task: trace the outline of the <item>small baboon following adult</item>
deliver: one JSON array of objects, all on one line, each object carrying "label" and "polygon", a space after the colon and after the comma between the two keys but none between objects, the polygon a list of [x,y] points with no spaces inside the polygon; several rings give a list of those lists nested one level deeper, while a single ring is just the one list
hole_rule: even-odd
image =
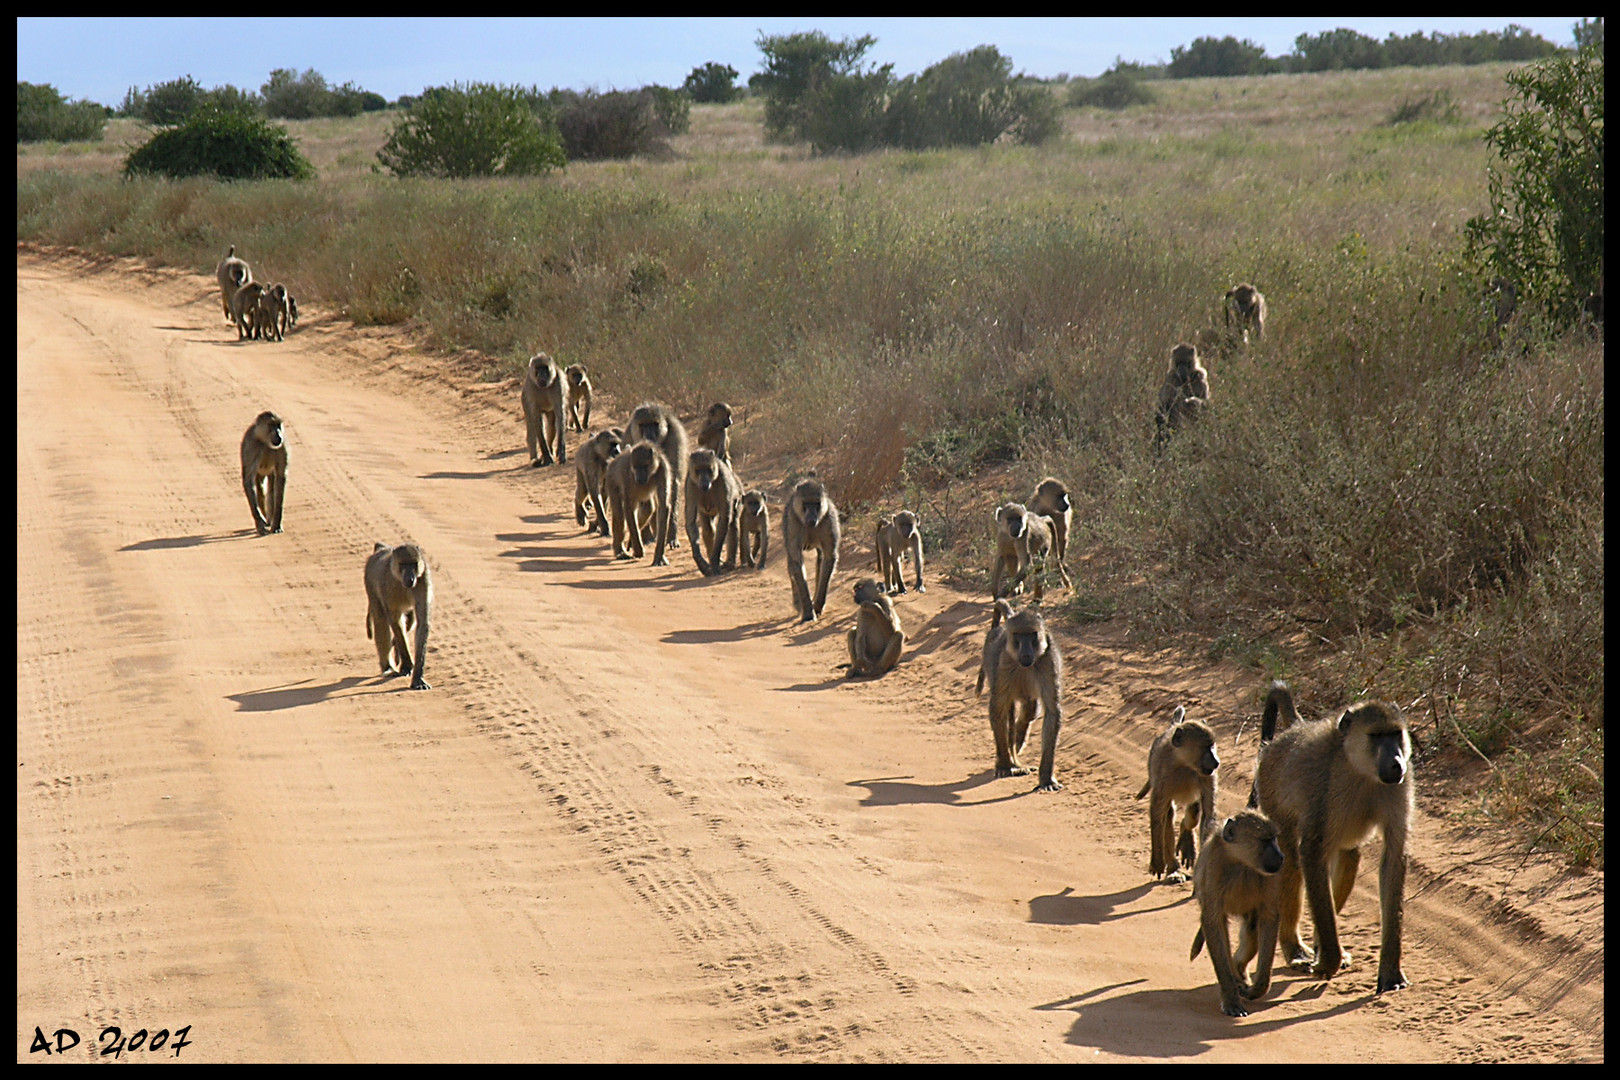
[{"label": "small baboon following adult", "polygon": [[924,592],[922,539],[916,513],[903,509],[892,517],[883,516],[878,519],[875,541],[877,564],[883,578],[883,586],[886,592],[904,594],[907,590],[903,575],[902,560],[909,556],[914,564],[916,592]]},{"label": "small baboon following adult", "polygon": [[1068,538],[1072,524],[1072,503],[1065,485],[1057,478],[1047,477],[1040,482],[1026,507],[1031,513],[1046,518],[1052,535],[1051,549],[1061,577],[1066,586],[1073,586],[1065,564]]},{"label": "small baboon following adult", "polygon": [[[841,530],[839,513],[819,479],[811,477],[801,481],[794,489],[783,512],[783,537],[794,606],[802,622],[812,621],[823,612],[830,580],[837,568]],[[805,578],[804,563],[806,551],[813,547],[817,553],[817,583],[813,599]]]},{"label": "small baboon following adult", "polygon": [[[736,569],[743,494],[742,486],[728,464],[712,449],[702,448],[691,453],[685,486],[685,529],[697,567],[704,577]],[[725,564],[721,564],[720,557],[723,546],[726,550]]]},{"label": "small baboon following adult", "polygon": [[527,446],[533,467],[566,463],[565,430],[565,400],[562,371],[548,354],[541,352],[531,357],[521,386],[521,401],[525,419]]},{"label": "small baboon following adult", "polygon": [[1031,513],[1022,504],[1008,502],[994,512],[996,551],[991,570],[992,598],[1003,597],[1002,585],[1005,578],[1012,578],[1007,593],[1015,595],[1023,591],[1026,578],[1034,571],[1033,597],[1040,600],[1044,588],[1041,575],[1051,546],[1051,531],[1045,518]]},{"label": "small baboon following adult", "polygon": [[764,569],[767,555],[769,536],[768,519],[769,513],[768,498],[764,491],[755,489],[744,494],[739,520],[739,540],[741,552],[741,564],[745,567]]},{"label": "small baboon following adult", "polygon": [[[616,427],[596,433],[580,447],[576,456],[576,491],[575,502],[577,523],[591,532],[606,537],[611,535],[608,516],[605,509],[603,487],[608,466],[624,449],[622,434]],[[587,519],[586,504],[593,506],[595,517],[594,525]]]},{"label": "small baboon following adult", "polygon": [[987,679],[990,687],[989,712],[995,747],[995,774],[998,778],[1027,775],[1029,771],[1019,760],[1038,709],[1042,717],[1042,755],[1036,791],[1058,791],[1063,787],[1054,776],[1055,753],[1061,722],[1062,657],[1039,612],[1032,608],[1015,611],[1005,599],[996,599],[996,616],[986,636],[976,692],[982,692]]},{"label": "small baboon following adult", "polygon": [[729,450],[729,430],[733,422],[732,411],[728,403],[716,402],[709,409],[699,433],[697,441],[699,446],[713,450],[723,462],[729,465],[731,461]]},{"label": "small baboon following adult", "polygon": [[1172,351],[1171,363],[1160,389],[1156,414],[1157,442],[1161,447],[1183,421],[1197,419],[1210,407],[1210,390],[1208,372],[1200,362],[1196,346],[1181,342]]},{"label": "small baboon following adult", "polygon": [[285,490],[288,465],[288,452],[282,420],[275,412],[265,411],[260,413],[244,434],[240,449],[243,484],[258,535],[282,532]]},{"label": "small baboon following adult", "polygon": [[265,290],[260,282],[250,282],[237,290],[231,300],[231,313],[239,332],[238,341],[262,337],[262,327],[260,317],[260,303]]},{"label": "small baboon following adult", "polygon": [[232,306],[232,300],[239,289],[253,281],[250,265],[234,255],[234,245],[230,245],[226,258],[217,266],[216,279],[220,289],[224,317],[227,322],[235,322]]},{"label": "small baboon following adult", "polygon": [[[1204,844],[1194,870],[1194,892],[1200,904],[1200,927],[1193,941],[1189,959],[1195,959],[1207,941],[1218,985],[1223,1013],[1237,1018],[1248,1015],[1243,999],[1259,999],[1268,992],[1279,928],[1282,879],[1278,872],[1289,862],[1278,841],[1279,831],[1273,822],[1256,810],[1248,809],[1226,820],[1217,834]],[[1237,950],[1231,949],[1227,919],[1235,915],[1240,920]],[[1245,968],[1258,955],[1258,963],[1252,984],[1246,980]]]},{"label": "small baboon following adult", "polygon": [[1267,308],[1265,297],[1251,284],[1243,283],[1233,287],[1226,295],[1225,323],[1230,329],[1235,325],[1245,346],[1250,343],[1252,329],[1253,341],[1258,342],[1263,339]]},{"label": "small baboon following adult", "polygon": [[[1171,726],[1156,737],[1148,755],[1148,779],[1135,798],[1139,800],[1150,793],[1150,874],[1179,883],[1185,881],[1196,860],[1197,846],[1207,845],[1214,826],[1218,760],[1213,732],[1199,721],[1185,721],[1185,707],[1177,705],[1171,720]],[[1183,811],[1178,852],[1175,827],[1175,809],[1179,805]]]},{"label": "small baboon following adult", "polygon": [[287,330],[295,328],[299,320],[299,309],[296,299],[289,293],[286,298],[287,312]]},{"label": "small baboon following adult", "polygon": [[288,296],[284,285],[277,283],[264,288],[259,295],[255,316],[255,320],[259,336],[265,340],[283,341],[289,317],[288,308]]},{"label": "small baboon following adult", "polygon": [[1397,990],[1408,985],[1400,965],[1407,839],[1414,802],[1410,735],[1404,713],[1394,703],[1366,700],[1353,704],[1337,718],[1306,722],[1290,715],[1291,726],[1277,734],[1274,721],[1292,712],[1291,698],[1278,697],[1278,709],[1265,712],[1255,783],[1259,808],[1277,824],[1288,861],[1281,886],[1281,938],[1287,960],[1297,966],[1310,965],[1313,953],[1300,942],[1301,884],[1309,903],[1315,936],[1314,973],[1331,978],[1348,959],[1341,948],[1335,920],[1354,884],[1360,861],[1360,845],[1375,831],[1382,833],[1383,849],[1379,875],[1381,939],[1377,992]]},{"label": "small baboon following adult", "polygon": [[[427,562],[421,548],[414,544],[403,544],[393,548],[378,542],[365,565],[365,583],[368,600],[367,635],[375,640],[381,672],[384,677],[411,671],[410,690],[430,689],[423,676],[433,593]],[[414,661],[406,639],[414,624]]]},{"label": "small baboon following adult", "polygon": [[671,548],[679,548],[676,512],[676,501],[682,493],[689,456],[689,443],[686,429],[673,410],[662,404],[649,402],[638,405],[625,428],[627,441],[631,443],[644,440],[658,445],[673,471],[674,492],[667,509],[666,533]]},{"label": "small baboon following adult", "polygon": [[863,578],[854,585],[854,599],[858,609],[856,624],[848,633],[849,671],[852,676],[880,676],[894,669],[904,645],[905,636],[897,613],[883,586],[873,578]]},{"label": "small baboon following adult", "polygon": [[585,364],[577,363],[568,366],[564,372],[566,383],[566,404],[569,418],[576,432],[584,432],[589,424],[592,399],[592,386]]},{"label": "small baboon following adult", "polygon": [[[654,528],[656,543],[652,566],[668,566],[665,550],[669,539],[670,519],[668,509],[673,500],[675,486],[674,471],[661,449],[654,443],[644,441],[637,443],[613,459],[607,469],[606,486],[611,508],[615,558],[620,560],[641,559],[644,555],[643,530],[649,519]],[[626,550],[625,539],[628,530],[631,555]]]}]

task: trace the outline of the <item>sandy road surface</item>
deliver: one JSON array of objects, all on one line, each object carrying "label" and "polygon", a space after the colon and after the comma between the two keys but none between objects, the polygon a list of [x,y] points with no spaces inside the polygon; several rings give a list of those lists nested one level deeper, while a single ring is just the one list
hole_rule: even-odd
[{"label": "sandy road surface", "polygon": [[[779,545],[766,572],[701,581],[684,546],[666,569],[620,562],[572,522],[572,470],[529,470],[508,401],[485,404],[402,374],[394,347],[316,318],[281,345],[236,344],[205,279],[18,255],[18,1059],[36,1027],[76,1029],[88,1057],[102,1028],[191,1030],[183,1060],[458,1059],[1208,1060],[1359,1061],[1602,1059],[1602,950],[1547,978],[1534,937],[1486,926],[1436,892],[1409,905],[1406,992],[1373,996],[1376,910],[1365,878],[1347,909],[1345,941],[1360,963],[1328,984],[1287,971],[1246,1021],[1221,1016],[1208,960],[1187,961],[1197,915],[1186,888],[1147,880],[1145,812],[1134,796],[1153,717],[1181,698],[1175,685],[1118,650],[1072,642],[1059,794],[1032,794],[1030,778],[993,780],[983,705],[971,696],[984,604],[936,585],[899,603],[912,643],[898,671],[874,684],[839,679],[850,579],[871,571],[852,541],[822,624],[793,627]],[[360,571],[374,540],[421,542],[438,580],[425,694],[377,679]],[[262,407],[286,417],[292,450],[285,534],[256,538],[237,476],[240,433]],[[1221,794],[1223,812],[1239,806],[1240,771]]]}]

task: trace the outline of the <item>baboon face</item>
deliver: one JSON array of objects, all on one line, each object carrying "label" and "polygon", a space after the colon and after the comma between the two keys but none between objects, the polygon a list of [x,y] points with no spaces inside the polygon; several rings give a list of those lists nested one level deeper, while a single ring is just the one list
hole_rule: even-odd
[{"label": "baboon face", "polygon": [[746,514],[761,515],[766,512],[767,502],[765,495],[761,492],[756,491],[747,493],[743,500],[743,508]]},{"label": "baboon face", "polygon": [[704,449],[692,453],[690,457],[690,475],[701,491],[708,492],[717,480],[718,468],[718,457],[712,450]]},{"label": "baboon face", "polygon": [[587,376],[586,368],[581,364],[570,365],[566,370],[566,375],[573,386],[578,387],[582,385],[586,380]]},{"label": "baboon face", "polygon": [[659,469],[658,455],[653,447],[645,443],[639,443],[630,450],[630,469],[635,484],[639,487],[648,487]]},{"label": "baboon face", "polygon": [[996,511],[995,518],[998,524],[1005,529],[1009,536],[1015,539],[1023,535],[1027,527],[1026,516],[1027,512],[1024,506],[1014,503],[1008,503]]},{"label": "baboon face", "polygon": [[1049,479],[1044,481],[1037,487],[1036,500],[1043,505],[1051,508],[1058,513],[1065,513],[1072,509],[1068,493],[1060,481]]},{"label": "baboon face", "polygon": [[1011,617],[1007,623],[1007,652],[1013,656],[1023,668],[1033,667],[1047,651],[1047,637],[1043,619],[1039,614],[1025,610]]},{"label": "baboon face", "polygon": [[798,515],[807,528],[814,528],[823,516],[826,498],[824,488],[817,482],[806,482],[799,487],[796,493],[797,499]]},{"label": "baboon face", "polygon": [[900,533],[902,538],[908,541],[917,530],[917,519],[915,513],[908,511],[902,511],[893,517],[893,523]]},{"label": "baboon face", "polygon": [[530,373],[537,385],[543,388],[550,386],[557,379],[557,370],[554,362],[546,353],[537,353],[529,362]]},{"label": "baboon face", "polygon": [[713,428],[726,428],[732,426],[732,411],[728,404],[722,403],[715,403],[708,411],[705,426]]},{"label": "baboon face", "polygon": [[1268,818],[1255,810],[1247,810],[1225,821],[1222,830],[1222,840],[1231,846],[1240,860],[1263,874],[1272,875],[1280,871],[1284,863],[1284,855],[1279,845],[1277,826]]},{"label": "baboon face", "polygon": [[1246,314],[1255,306],[1258,290],[1250,284],[1245,283],[1234,287],[1227,295],[1236,303],[1240,311]]},{"label": "baboon face", "polygon": [[634,437],[644,441],[657,443],[661,441],[665,433],[663,419],[655,412],[645,409],[638,409],[631,422],[631,430]]},{"label": "baboon face", "polygon": [[605,462],[610,461],[623,451],[624,446],[620,436],[616,429],[609,429],[597,433],[592,440],[593,451]]},{"label": "baboon face", "polygon": [[1182,371],[1190,371],[1198,365],[1198,354],[1195,346],[1185,343],[1180,343],[1172,351],[1173,366]]},{"label": "baboon face", "polygon": [[278,449],[284,444],[283,421],[276,414],[267,411],[259,415],[256,419],[255,425],[257,438],[273,449]]},{"label": "baboon face", "polygon": [[1171,745],[1179,750],[1185,747],[1188,752],[1183,754],[1183,758],[1193,764],[1206,776],[1216,773],[1219,763],[1212,733],[1203,725],[1195,721],[1181,724],[1172,732]]},{"label": "baboon face", "polygon": [[1346,753],[1360,771],[1392,786],[1402,784],[1408,777],[1412,749],[1405,719],[1396,706],[1383,702],[1363,702],[1346,711],[1339,723],[1339,730],[1345,741]]},{"label": "baboon face", "polygon": [[407,589],[413,589],[420,575],[421,553],[415,545],[403,545],[392,552],[393,572]]},{"label": "baboon face", "polygon": [[853,587],[854,599],[857,605],[874,602],[886,595],[878,582],[871,578],[862,578]]}]

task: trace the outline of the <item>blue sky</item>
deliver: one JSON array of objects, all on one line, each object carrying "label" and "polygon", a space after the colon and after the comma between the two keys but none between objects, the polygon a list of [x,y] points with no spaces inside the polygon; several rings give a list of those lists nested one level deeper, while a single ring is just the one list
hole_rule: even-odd
[{"label": "blue sky", "polygon": [[1378,38],[1417,31],[1474,32],[1518,23],[1559,44],[1569,44],[1577,17],[1323,18],[686,18],[378,19],[257,16],[249,19],[18,18],[18,80],[52,84],[64,95],[116,106],[126,91],[189,75],[208,88],[226,83],[257,91],[273,68],[316,69],[333,85],[351,82],[392,99],[434,85],[472,81],[604,89],[680,84],[691,69],[710,60],[730,64],[745,78],[760,67],[756,36],[816,29],[836,38],[870,34],[879,39],[867,59],[894,64],[897,75],[913,74],[953,53],[993,43],[1022,70],[1038,76],[1099,74],[1118,57],[1145,62],[1168,59],[1171,49],[1199,37],[1231,35],[1256,41],[1272,56],[1287,53],[1296,37],[1345,26]]}]

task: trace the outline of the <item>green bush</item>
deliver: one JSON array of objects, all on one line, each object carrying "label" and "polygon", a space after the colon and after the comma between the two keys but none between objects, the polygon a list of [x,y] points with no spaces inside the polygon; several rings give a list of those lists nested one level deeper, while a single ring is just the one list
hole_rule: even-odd
[{"label": "green bush", "polygon": [[[862,100],[871,83],[882,81],[886,86],[892,64],[870,71],[862,71],[861,59],[877,40],[870,35],[834,41],[817,30],[784,35],[762,35],[755,41],[765,58],[763,70],[750,78],[750,86],[765,97],[764,122],[767,139],[778,141],[809,141],[807,106],[817,90],[822,104],[835,101],[860,113],[871,107]],[[856,77],[856,82],[834,89],[826,89],[827,82],[841,77]]]},{"label": "green bush", "polygon": [[484,83],[428,88],[405,109],[405,115],[395,124],[378,155],[379,163],[398,176],[456,177],[539,174],[566,164],[563,147],[548,114],[538,116],[532,95],[521,88]]},{"label": "green bush", "polygon": [[1113,70],[1095,79],[1082,80],[1071,83],[1068,93],[1067,102],[1071,107],[1083,107],[1090,106],[1119,110],[1135,105],[1152,104],[1156,99],[1154,93],[1137,78],[1124,70]]},{"label": "green bush", "polygon": [[34,84],[18,81],[18,142],[51,141],[98,141],[103,138],[106,114],[101,106],[89,101],[67,102],[51,84]]},{"label": "green bush", "polygon": [[709,62],[692,70],[683,84],[683,89],[691,101],[699,103],[727,103],[741,95],[742,90],[734,85],[739,73],[735,68],[716,62]]},{"label": "green bush", "polygon": [[211,175],[223,180],[288,178],[293,179],[313,179],[314,169],[285,132],[262,119],[242,113],[203,108],[181,124],[159,132],[125,158],[125,175],[153,174],[174,178]]},{"label": "green bush", "polygon": [[[637,154],[661,156],[670,152],[666,140],[672,132],[660,116],[659,98],[652,88],[636,91],[594,92],[554,91],[552,97],[563,147],[569,160],[592,160],[626,158]],[[689,123],[689,114],[682,117]]]},{"label": "green bush", "polygon": [[692,100],[684,91],[655,84],[650,84],[643,88],[643,92],[651,96],[655,116],[668,132],[673,135],[685,134],[690,128],[690,112]]},{"label": "green bush", "polygon": [[1170,78],[1181,78],[1265,74],[1276,70],[1276,63],[1266,57],[1264,48],[1247,39],[1241,41],[1229,35],[1223,38],[1203,37],[1195,39],[1190,45],[1173,47],[1166,73]]},{"label": "green bush", "polygon": [[1037,85],[1017,83],[1012,74],[1012,61],[992,45],[984,45],[964,53],[955,54],[895,86],[885,116],[885,143],[914,149],[989,143],[1011,130],[1024,142],[1041,142],[1056,132],[1055,105],[1049,91]]}]

